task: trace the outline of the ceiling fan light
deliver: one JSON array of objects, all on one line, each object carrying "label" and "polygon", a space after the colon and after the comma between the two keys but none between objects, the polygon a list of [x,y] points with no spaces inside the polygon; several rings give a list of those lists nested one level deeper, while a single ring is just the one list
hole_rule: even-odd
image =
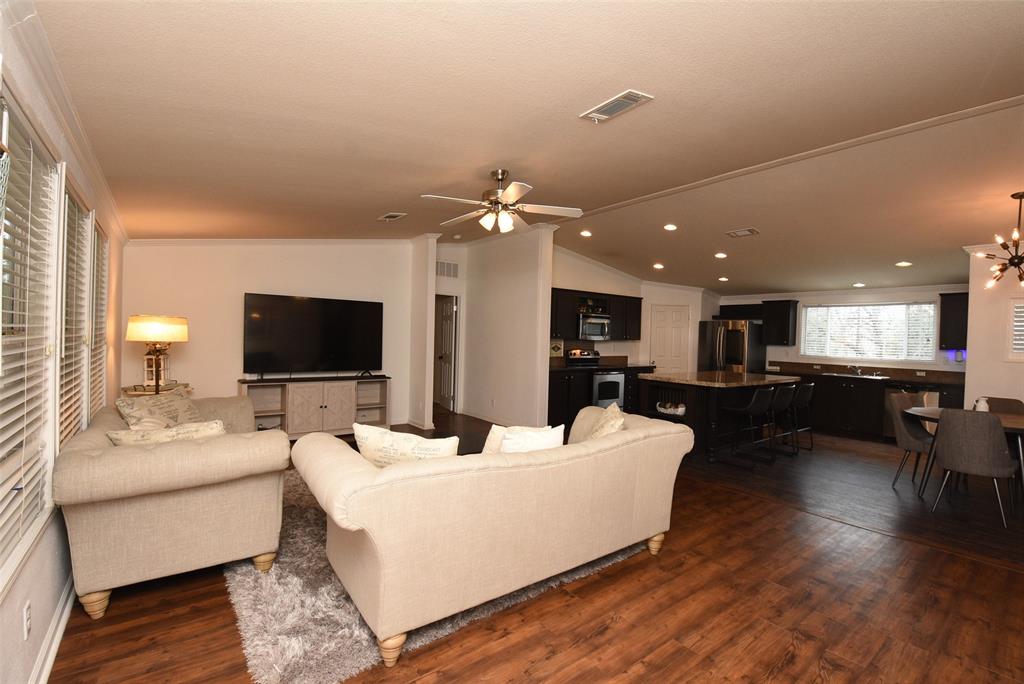
[{"label": "ceiling fan light", "polygon": [[507,210],[501,210],[497,216],[497,221],[500,233],[506,233],[512,231],[514,227],[513,217]]},{"label": "ceiling fan light", "polygon": [[479,220],[480,225],[488,231],[492,230],[497,219],[496,214],[492,211],[487,211]]}]

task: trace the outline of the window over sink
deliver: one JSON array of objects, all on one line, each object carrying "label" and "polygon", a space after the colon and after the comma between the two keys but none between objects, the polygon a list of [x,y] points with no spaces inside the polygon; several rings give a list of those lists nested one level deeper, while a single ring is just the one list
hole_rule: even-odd
[{"label": "window over sink", "polygon": [[861,359],[895,361],[934,361],[936,352],[936,331],[937,327],[936,304],[932,302],[917,302],[873,305],[812,305],[803,307],[803,324],[801,338],[801,355],[808,356],[847,359]]}]

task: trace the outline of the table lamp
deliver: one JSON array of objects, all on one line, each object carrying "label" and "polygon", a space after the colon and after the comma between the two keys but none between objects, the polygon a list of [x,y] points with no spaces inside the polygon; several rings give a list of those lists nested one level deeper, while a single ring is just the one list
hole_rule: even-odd
[{"label": "table lamp", "polygon": [[146,342],[148,352],[144,358],[144,385],[155,385],[155,394],[159,394],[161,382],[166,369],[166,356],[171,342],[188,342],[188,318],[156,315],[130,315],[127,324],[126,341]]}]

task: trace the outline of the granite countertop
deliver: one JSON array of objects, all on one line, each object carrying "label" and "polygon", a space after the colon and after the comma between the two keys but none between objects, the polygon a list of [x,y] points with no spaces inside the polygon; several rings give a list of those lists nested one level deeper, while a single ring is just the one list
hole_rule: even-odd
[{"label": "granite countertop", "polygon": [[587,370],[596,371],[617,371],[640,368],[647,369],[655,368],[654,364],[632,363],[620,365],[620,364],[600,366],[580,366],[550,367],[549,372],[583,371]]},{"label": "granite countertop", "polygon": [[699,371],[683,373],[662,373],[656,372],[639,374],[639,379],[667,383],[695,386],[718,388],[732,388],[800,382],[801,378],[797,376],[777,375],[769,375],[757,373],[742,373],[722,371]]}]

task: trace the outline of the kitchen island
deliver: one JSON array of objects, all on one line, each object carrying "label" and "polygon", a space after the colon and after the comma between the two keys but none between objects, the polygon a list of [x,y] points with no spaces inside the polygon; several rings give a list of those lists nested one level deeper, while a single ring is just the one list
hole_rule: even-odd
[{"label": "kitchen island", "polygon": [[[684,423],[693,429],[695,439],[694,452],[704,452],[713,462],[718,439],[723,431],[732,431],[736,426],[722,424],[721,406],[744,406],[748,402],[755,388],[800,383],[800,377],[794,376],[722,371],[703,371],[679,373],[656,372],[639,374],[639,413],[651,417]],[[687,409],[682,417],[666,413],[658,409],[658,404],[683,404]]]}]

